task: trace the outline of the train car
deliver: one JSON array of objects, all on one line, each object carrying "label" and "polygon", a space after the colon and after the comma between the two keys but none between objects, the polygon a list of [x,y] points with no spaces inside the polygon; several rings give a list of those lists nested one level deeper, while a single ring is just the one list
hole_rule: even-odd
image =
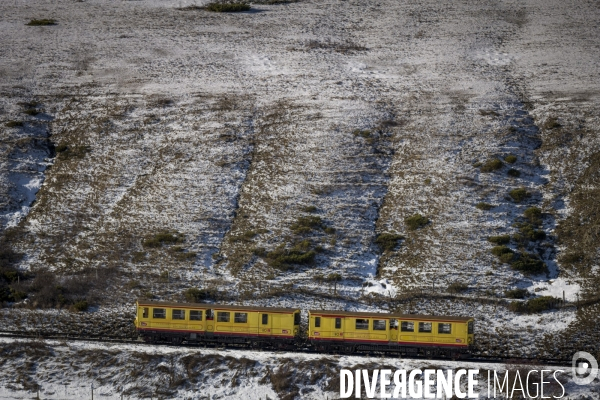
[{"label": "train car", "polygon": [[137,314],[135,321],[135,326],[139,336],[148,342],[180,344],[184,342],[189,343],[204,343],[244,345],[254,347],[292,348],[299,333],[300,317],[300,310],[296,309],[205,304],[157,302],[138,300],[136,304]]},{"label": "train car", "polygon": [[380,313],[309,310],[309,319],[308,340],[317,351],[334,351],[350,353],[359,352],[388,352],[414,356],[420,355],[427,356],[440,356],[452,358],[458,358],[468,354],[474,339],[474,319],[467,317],[433,316],[406,314],[388,314]]}]

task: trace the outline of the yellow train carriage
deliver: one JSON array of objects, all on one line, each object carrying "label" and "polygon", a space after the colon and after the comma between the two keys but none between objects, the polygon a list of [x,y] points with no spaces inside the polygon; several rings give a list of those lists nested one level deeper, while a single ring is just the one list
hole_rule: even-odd
[{"label": "yellow train carriage", "polygon": [[474,339],[474,319],[467,317],[433,316],[406,314],[395,314],[309,310],[309,340],[318,350],[351,352],[360,351],[377,351],[396,352],[404,354],[442,355],[456,357],[463,353],[467,353]]},{"label": "yellow train carriage", "polygon": [[217,304],[204,304],[157,302],[138,300],[136,304],[137,308],[137,315],[135,321],[136,330],[141,337],[150,342],[166,342],[178,344],[184,341],[193,343],[200,342],[243,344],[262,346],[277,344],[292,344],[299,332],[300,318],[300,310],[296,309],[221,305]]}]

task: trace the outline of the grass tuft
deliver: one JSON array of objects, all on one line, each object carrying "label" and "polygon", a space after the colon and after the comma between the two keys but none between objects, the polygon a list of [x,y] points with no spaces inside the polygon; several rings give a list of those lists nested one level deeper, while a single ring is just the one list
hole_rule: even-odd
[{"label": "grass tuft", "polygon": [[405,238],[401,235],[390,233],[380,233],[375,240],[375,242],[382,250],[387,251],[393,251],[401,240]]},{"label": "grass tuft", "polygon": [[517,161],[517,157],[514,155],[509,155],[505,157],[504,160],[506,163],[513,164]]},{"label": "grass tuft", "polygon": [[517,203],[520,203],[531,196],[531,195],[525,188],[521,187],[522,188],[517,188],[510,191],[509,194],[512,199]]},{"label": "grass tuft", "polygon": [[490,210],[496,206],[493,205],[488,203],[482,202],[480,202],[476,204],[476,208],[481,210],[486,211]]},{"label": "grass tuft", "polygon": [[496,158],[495,159],[491,159],[485,162],[481,167],[480,171],[486,173],[494,172],[495,171],[500,169],[504,166],[503,165],[502,161]]},{"label": "grass tuft", "polygon": [[406,225],[409,230],[416,230],[426,225],[430,222],[429,218],[423,216],[419,214],[414,214],[414,215],[406,218],[405,221]]}]

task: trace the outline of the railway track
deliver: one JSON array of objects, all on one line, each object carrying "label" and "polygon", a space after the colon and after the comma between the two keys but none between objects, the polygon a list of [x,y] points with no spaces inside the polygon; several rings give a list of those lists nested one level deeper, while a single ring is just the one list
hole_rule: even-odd
[{"label": "railway track", "polygon": [[[99,335],[83,336],[68,334],[57,332],[27,332],[0,330],[0,338],[29,339],[71,341],[123,344],[134,344],[152,347],[161,346],[161,344],[153,344],[142,341],[137,338],[122,336]],[[479,362],[503,364],[526,365],[539,365],[558,366],[571,368],[571,359],[535,358],[511,357],[481,355],[475,355],[471,357],[461,359],[461,361],[475,363]],[[179,347],[199,347],[226,348],[218,345],[192,344],[183,343]],[[445,358],[410,356],[404,358],[415,360],[449,360]],[[300,348],[298,349],[286,351],[292,353],[318,353],[310,348]],[[251,350],[245,347],[228,346],[228,348],[232,348],[251,351]],[[357,353],[356,356],[368,356],[373,354]],[[162,346],[174,346],[176,345],[162,344]],[[337,353],[325,353],[328,354],[339,354]]]}]

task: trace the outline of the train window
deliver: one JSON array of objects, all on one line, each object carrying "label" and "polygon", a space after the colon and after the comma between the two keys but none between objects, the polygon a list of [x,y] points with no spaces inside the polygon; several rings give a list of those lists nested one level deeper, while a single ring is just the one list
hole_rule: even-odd
[{"label": "train window", "polygon": [[247,313],[236,313],[238,312],[234,313],[234,322],[237,323],[247,323]]},{"label": "train window", "polygon": [[451,332],[451,324],[449,323],[438,323],[438,333],[443,334],[450,334]]},{"label": "train window", "polygon": [[428,333],[432,332],[432,323],[430,322],[419,322],[419,332],[424,333]]},{"label": "train window", "polygon": [[341,318],[335,318],[335,329],[341,329]]},{"label": "train window", "polygon": [[217,312],[217,322],[229,322],[230,320],[230,313],[228,312]]},{"label": "train window", "polygon": [[390,329],[398,330],[396,329],[398,329],[398,321],[395,319],[390,319]]},{"label": "train window", "polygon": [[369,328],[369,320],[367,319],[356,319],[356,324],[355,328],[358,330],[368,330]]},{"label": "train window", "polygon": [[315,317],[315,322],[314,326],[318,328],[319,326],[320,328],[321,322],[321,318],[319,317]]},{"label": "train window", "polygon": [[144,309],[143,307],[142,318],[148,318],[149,316],[149,308],[145,307]]},{"label": "train window", "polygon": [[386,330],[386,320],[373,320],[373,330]]},{"label": "train window", "polygon": [[189,319],[192,320],[197,321],[201,321],[202,319],[202,311],[200,310],[190,310]]},{"label": "train window", "polygon": [[473,334],[474,332],[474,321],[469,321],[468,324],[468,334]]},{"label": "train window", "polygon": [[404,332],[414,332],[414,322],[404,321],[402,321],[401,324],[401,331]]},{"label": "train window", "polygon": [[172,319],[175,320],[184,320],[185,318],[185,310],[181,310],[176,309],[172,310]]},{"label": "train window", "polygon": [[267,325],[268,323],[268,314],[262,314],[262,323],[263,325]]},{"label": "train window", "polygon": [[294,325],[300,325],[301,321],[301,317],[300,313],[295,313],[294,316]]},{"label": "train window", "polygon": [[166,309],[160,308],[153,308],[153,318],[160,319],[165,319],[166,317]]}]

